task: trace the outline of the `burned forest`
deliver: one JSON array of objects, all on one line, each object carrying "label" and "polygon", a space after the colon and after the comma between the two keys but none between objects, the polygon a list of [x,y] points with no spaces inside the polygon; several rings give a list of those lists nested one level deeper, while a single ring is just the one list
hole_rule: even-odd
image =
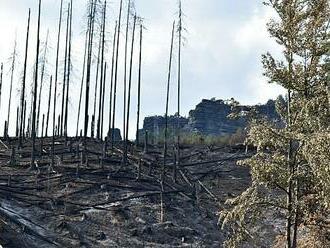
[{"label": "burned forest", "polygon": [[224,1],[148,0],[1,0],[0,7],[0,168],[0,248],[13,247],[218,247],[322,248],[330,247],[330,6],[327,0],[296,0],[238,1],[234,3]]}]

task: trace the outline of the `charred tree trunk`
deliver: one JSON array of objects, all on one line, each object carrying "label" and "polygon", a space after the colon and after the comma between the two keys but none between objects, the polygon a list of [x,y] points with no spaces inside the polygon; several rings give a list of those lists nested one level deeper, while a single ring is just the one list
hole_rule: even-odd
[{"label": "charred tree trunk", "polygon": [[178,79],[177,104],[177,125],[176,129],[177,136],[176,153],[176,162],[174,166],[174,173],[173,178],[175,182],[176,180],[176,173],[177,167],[180,167],[180,114],[181,88],[181,57],[182,37],[182,15],[181,0],[179,2],[179,15],[178,32],[179,36],[178,45]]},{"label": "charred tree trunk", "polygon": [[112,150],[114,149],[114,145],[115,131],[114,133],[115,126],[116,108],[116,96],[117,86],[118,68],[118,59],[119,53],[120,35],[121,18],[122,14],[122,0],[120,2],[120,6],[118,23],[117,38],[116,52],[115,67],[114,82],[114,86],[113,105],[112,127],[111,144]]},{"label": "charred tree trunk", "polygon": [[34,90],[33,104],[32,123],[32,143],[31,162],[31,167],[34,168],[35,168],[35,149],[36,129],[36,103],[37,99],[38,83],[38,61],[39,55],[40,37],[39,39],[40,31],[40,25],[41,5],[41,0],[39,0],[38,19],[37,36],[37,40],[36,59],[35,71]]},{"label": "charred tree trunk", "polygon": [[25,90],[26,78],[27,60],[29,41],[30,20],[30,18],[31,11],[29,8],[28,20],[26,37],[25,52],[24,64],[23,75],[22,85],[21,92],[21,116],[20,130],[19,137],[19,146],[23,145],[22,144],[22,140],[24,135],[25,123],[25,112],[26,108],[25,97]]},{"label": "charred tree trunk", "polygon": [[97,126],[97,139],[101,139],[101,127],[102,111],[102,107],[103,89],[104,87],[103,86],[105,83],[103,79],[104,79],[104,55],[105,37],[105,28],[106,10],[106,0],[104,3],[104,7],[102,21],[102,32],[101,51],[101,72],[99,98],[99,108]]},{"label": "charred tree trunk", "polygon": [[110,89],[109,106],[109,121],[108,134],[108,138],[111,139],[111,129],[112,111],[112,105],[113,87],[113,81],[114,65],[114,61],[116,45],[116,41],[117,27],[117,23],[116,21],[115,29],[114,33],[113,42],[111,65],[111,74]]},{"label": "charred tree trunk", "polygon": [[127,16],[126,25],[125,44],[124,64],[124,92],[123,115],[123,136],[125,140],[126,134],[125,136],[126,128],[126,106],[127,88],[127,66],[128,40],[129,21],[130,19],[130,8],[131,0],[128,0]]},{"label": "charred tree trunk", "polygon": [[40,140],[40,154],[42,158],[43,152],[43,144],[44,130],[44,126],[45,116],[43,113],[42,122],[42,126]]},{"label": "charred tree trunk", "polygon": [[101,140],[103,140],[104,135],[103,134],[104,118],[104,109],[105,93],[105,84],[107,72],[107,64],[105,61],[104,68],[103,85],[102,101],[101,118],[101,122],[100,120],[101,124],[100,131]]},{"label": "charred tree trunk", "polygon": [[56,123],[56,108],[57,90],[58,71],[59,53],[60,40],[61,32],[62,15],[63,7],[63,0],[61,0],[60,10],[60,14],[58,30],[57,49],[56,56],[55,73],[54,92],[54,96],[53,115],[53,128],[52,147],[52,167],[54,167],[55,163],[54,156],[55,158],[55,141],[56,127],[55,129]]},{"label": "charred tree trunk", "polygon": [[47,138],[48,134],[48,130],[49,120],[50,110],[51,100],[52,84],[52,75],[50,78],[49,88],[48,103],[48,107],[46,121],[46,126],[45,135]]},{"label": "charred tree trunk", "polygon": [[141,96],[141,78],[142,60],[142,49],[143,31],[143,27],[141,23],[140,25],[140,41],[139,58],[139,62],[138,79],[138,92],[137,109],[137,117],[136,134],[136,145],[139,145],[139,130],[140,114]]},{"label": "charred tree trunk", "polygon": [[70,14],[70,3],[68,3],[68,9],[67,20],[66,33],[65,48],[64,67],[63,81],[62,90],[62,96],[61,115],[60,132],[60,136],[63,136],[64,122],[64,118],[65,100],[66,87],[67,79],[67,72],[68,64],[67,66],[68,60],[68,51],[69,33]]},{"label": "charred tree trunk", "polygon": [[66,138],[68,134],[67,126],[68,122],[68,112],[69,96],[70,84],[71,66],[71,57],[72,39],[72,0],[71,0],[70,5],[70,12],[69,37],[69,45],[68,60],[68,64],[67,71],[68,69],[67,78],[67,82],[66,101],[65,108],[64,125],[64,134]]},{"label": "charred tree trunk", "polygon": [[79,100],[78,109],[77,117],[76,132],[76,137],[78,137],[79,125],[80,118],[81,106],[82,94],[83,90],[84,80],[86,65],[87,49],[88,43],[89,31],[88,26],[89,28],[89,23],[87,26],[87,29],[85,37],[85,41],[84,56],[83,65],[82,76],[80,90]]},{"label": "charred tree trunk", "polygon": [[161,182],[164,182],[165,174],[166,160],[167,156],[167,152],[168,126],[168,119],[169,99],[169,93],[170,89],[171,73],[172,62],[173,48],[174,34],[175,24],[175,20],[173,23],[172,34],[171,43],[170,54],[169,63],[168,76],[167,87],[166,102],[165,121],[164,140],[164,152],[163,156],[164,156],[163,160],[163,164],[161,174]]},{"label": "charred tree trunk", "polygon": [[124,160],[124,165],[128,164],[127,163],[128,144],[128,140],[129,124],[130,110],[131,92],[132,74],[133,63],[134,47],[135,30],[136,24],[136,15],[134,16],[133,27],[132,35],[131,52],[130,62],[129,75],[129,81],[128,90],[127,109],[127,116],[126,120],[127,120],[126,126],[125,137],[125,141]]},{"label": "charred tree trunk", "polygon": [[89,25],[89,36],[88,55],[87,64],[86,83],[85,106],[85,110],[84,137],[86,140],[88,131],[89,103],[89,97],[90,83],[92,56],[93,43],[94,27],[95,18],[96,6],[96,2],[95,0],[95,4],[93,0],[91,2],[90,16],[88,17],[90,18]]},{"label": "charred tree trunk", "polygon": [[23,118],[22,133],[22,141],[25,137],[25,131],[26,117],[26,106],[27,104],[25,99],[24,104],[24,113]]},{"label": "charred tree trunk", "polygon": [[46,60],[48,45],[48,41],[49,31],[47,31],[47,33],[44,51],[42,65],[41,74],[40,85],[38,101],[37,121],[36,128],[36,132],[38,136],[39,130],[39,123],[40,113],[41,99],[41,95],[43,86],[44,78],[45,68]]},{"label": "charred tree trunk", "polygon": [[[91,137],[94,137],[95,131],[95,127],[98,125],[95,125],[96,110],[97,96],[98,83],[99,77],[100,60],[102,45],[102,35],[103,27],[102,25],[100,32],[99,39],[99,43],[97,59],[96,77],[95,83],[94,96],[94,108],[92,120],[92,127],[91,132],[92,130]],[[103,23],[102,24],[103,26]]]},{"label": "charred tree trunk", "polygon": [[[13,55],[12,59],[11,72],[10,88],[9,95],[8,109],[7,124],[7,128],[8,130],[9,129],[10,123],[11,102],[12,94],[12,90],[14,74],[15,68],[16,54],[16,50],[17,44],[16,39],[15,39]],[[7,130],[7,134],[9,135],[9,131]]]},{"label": "charred tree trunk", "polygon": [[19,120],[20,122],[19,118],[20,120],[19,115],[19,107],[17,107],[16,114],[16,122],[15,133],[15,137],[18,137],[19,133]]}]

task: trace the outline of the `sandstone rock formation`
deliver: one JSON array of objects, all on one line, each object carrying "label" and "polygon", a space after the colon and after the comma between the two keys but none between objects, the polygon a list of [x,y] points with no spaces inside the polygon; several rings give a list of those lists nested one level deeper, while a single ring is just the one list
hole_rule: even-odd
[{"label": "sandstone rock formation", "polygon": [[[202,102],[197,105],[195,109],[190,111],[188,118],[180,117],[179,121],[180,127],[183,131],[197,133],[204,135],[219,136],[223,136],[233,134],[239,129],[244,129],[247,124],[247,120],[244,116],[237,119],[232,119],[227,116],[232,112],[232,108],[228,101],[211,99],[212,100],[203,99]],[[275,101],[269,100],[266,104],[262,105],[248,106],[239,106],[240,110],[247,111],[253,108],[257,111],[257,113],[273,121],[278,121],[280,118],[275,109]],[[158,134],[165,128],[165,118],[162,116],[152,116],[150,117],[146,117],[144,121],[143,132],[148,131],[149,133]],[[176,128],[178,120],[178,116],[170,116],[168,120],[170,131]]]}]

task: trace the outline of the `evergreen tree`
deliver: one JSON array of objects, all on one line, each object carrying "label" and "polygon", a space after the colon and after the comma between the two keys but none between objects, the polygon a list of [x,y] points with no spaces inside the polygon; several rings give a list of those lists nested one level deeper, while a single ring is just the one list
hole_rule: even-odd
[{"label": "evergreen tree", "polygon": [[285,125],[281,127],[264,120],[253,120],[250,126],[247,143],[257,147],[257,153],[252,157],[240,162],[241,165],[247,166],[251,169],[252,183],[250,187],[239,196],[227,202],[232,206],[229,210],[221,211],[221,219],[223,226],[231,227],[232,233],[231,238],[225,243],[229,247],[236,247],[241,243],[250,239],[259,247],[258,240],[267,237],[256,228],[252,228],[256,222],[261,223],[263,218],[271,211],[280,211],[286,223],[285,233],[286,247],[291,248],[297,247],[302,231],[309,233],[314,232],[321,247],[329,247],[329,234],[326,230],[330,230],[329,224],[330,212],[330,175],[330,138],[329,67],[327,61],[329,54],[329,23],[330,17],[329,4],[328,0],[268,0],[265,4],[271,7],[276,11],[278,18],[269,22],[268,27],[269,32],[283,49],[283,58],[276,59],[269,53],[262,56],[265,74],[269,78],[269,82],[279,84],[287,90],[286,100],[278,101],[277,107]]}]

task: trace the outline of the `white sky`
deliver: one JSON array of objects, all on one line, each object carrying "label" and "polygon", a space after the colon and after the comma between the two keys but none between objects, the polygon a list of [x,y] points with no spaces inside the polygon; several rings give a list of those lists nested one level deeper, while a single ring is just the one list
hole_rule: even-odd
[{"label": "white sky", "polygon": [[[252,104],[263,103],[272,98],[276,98],[282,91],[280,87],[268,84],[266,79],[262,76],[261,54],[268,51],[279,54],[279,48],[267,33],[266,24],[270,18],[274,15],[268,7],[263,6],[261,0],[183,0],[184,25],[187,30],[184,35],[186,39],[182,54],[182,114],[187,116],[190,110],[204,98],[228,99],[233,97],[244,104]],[[177,8],[177,0],[135,0],[136,12],[145,19],[144,24],[146,28],[144,32],[142,86],[142,117],[157,114],[162,115],[165,111],[165,96],[171,28],[172,22],[176,18]],[[23,66],[26,26],[29,6],[31,10],[31,28],[30,45],[28,61],[28,86],[32,83],[33,68],[35,59],[35,54],[37,10],[38,0],[0,0],[0,62],[4,63],[5,74],[3,80],[0,115],[0,133],[3,133],[3,124],[7,117],[7,112],[10,78],[10,58],[16,33],[17,37],[18,61],[14,79],[10,130],[13,135]],[[70,102],[69,129],[70,134],[74,134],[77,115],[78,100],[83,56],[84,34],[86,23],[85,16],[87,0],[73,0],[73,10],[74,14],[73,25],[73,73]],[[60,0],[43,0],[42,11],[41,41],[44,42],[48,28],[50,33],[50,53],[48,59],[47,74],[42,95],[42,113],[46,113],[47,109],[49,76],[54,74],[57,26]],[[108,1],[107,30],[107,43],[108,49],[106,57],[109,66],[111,61],[111,52],[114,21],[117,17],[119,0]],[[134,137],[135,131],[136,107],[137,57],[134,56],[134,65],[130,137]],[[118,96],[117,127],[122,128],[122,114],[123,56],[123,50],[121,52],[118,88]],[[176,87],[177,47],[175,47],[171,93],[170,113],[176,113]],[[91,92],[91,110],[94,96],[94,80],[92,75]],[[60,62],[64,57],[64,45],[62,44],[60,54]],[[63,77],[61,65],[59,77],[60,85]],[[30,88],[27,88],[27,99],[30,100]],[[64,38],[65,21],[63,21],[62,38]],[[108,114],[105,114],[105,126],[107,126]],[[138,42],[136,44],[135,56],[138,53]],[[124,31],[120,39],[124,39]],[[68,0],[64,0],[66,7]],[[125,46],[122,41],[121,47]],[[62,101],[59,96],[58,102]]]}]

